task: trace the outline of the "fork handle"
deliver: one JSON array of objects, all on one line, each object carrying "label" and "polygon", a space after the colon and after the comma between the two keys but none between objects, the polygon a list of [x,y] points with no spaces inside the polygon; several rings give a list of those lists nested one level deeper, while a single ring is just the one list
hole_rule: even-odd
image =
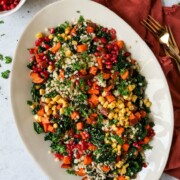
[{"label": "fork handle", "polygon": [[166,45],[168,52],[169,50],[169,52],[180,64],[180,56],[179,56],[171,45],[167,46]]}]

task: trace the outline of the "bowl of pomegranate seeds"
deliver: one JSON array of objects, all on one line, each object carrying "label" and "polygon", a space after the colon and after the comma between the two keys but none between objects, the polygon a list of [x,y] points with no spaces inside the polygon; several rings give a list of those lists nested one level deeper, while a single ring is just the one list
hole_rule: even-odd
[{"label": "bowl of pomegranate seeds", "polygon": [[26,0],[0,0],[0,17],[8,16],[8,15],[12,14],[21,8],[23,4],[24,4]]}]

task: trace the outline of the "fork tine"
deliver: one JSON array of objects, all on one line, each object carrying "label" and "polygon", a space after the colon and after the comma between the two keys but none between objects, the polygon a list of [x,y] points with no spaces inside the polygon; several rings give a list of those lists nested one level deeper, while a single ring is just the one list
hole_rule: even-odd
[{"label": "fork tine", "polygon": [[170,26],[168,26],[167,29],[170,35],[170,37],[172,45],[178,47],[175,40],[171,30]]},{"label": "fork tine", "polygon": [[156,25],[157,26],[162,29],[164,29],[162,25],[158,22],[150,15],[148,15],[149,19],[151,19],[151,21],[153,21]]},{"label": "fork tine", "polygon": [[145,20],[141,21],[141,22],[148,30],[154,34],[158,33],[157,32],[157,30],[150,24]]},{"label": "fork tine", "polygon": [[[171,44],[172,46],[171,34],[169,37],[169,44]],[[169,30],[167,26],[165,26],[165,30],[169,33]]]}]

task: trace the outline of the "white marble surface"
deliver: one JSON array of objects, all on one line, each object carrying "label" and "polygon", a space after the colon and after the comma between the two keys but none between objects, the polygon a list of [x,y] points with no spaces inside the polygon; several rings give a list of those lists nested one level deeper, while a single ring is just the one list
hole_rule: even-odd
[{"label": "white marble surface", "polygon": [[[43,173],[37,166],[31,158],[24,147],[17,130],[14,122],[10,106],[10,93],[9,95],[10,84],[9,80],[5,80],[0,77],[0,180],[14,180],[12,179],[21,180],[46,180],[48,179]],[[8,17],[0,18],[0,20],[4,20],[5,23],[0,25],[0,54],[7,56],[13,56],[16,46],[18,40],[25,27],[30,20],[34,15],[38,11],[45,6],[57,0],[28,0],[25,4],[19,11],[12,15]],[[0,61],[1,66],[0,69],[0,73],[7,69],[11,70],[12,64],[5,64]],[[163,174],[160,180],[175,180],[175,178]],[[176,0],[164,0],[166,5],[171,5],[180,1]],[[6,34],[3,37],[2,34]]]}]

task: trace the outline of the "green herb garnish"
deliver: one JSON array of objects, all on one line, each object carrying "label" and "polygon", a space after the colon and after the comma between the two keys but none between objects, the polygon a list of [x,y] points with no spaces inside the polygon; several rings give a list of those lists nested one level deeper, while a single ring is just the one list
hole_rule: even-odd
[{"label": "green herb garnish", "polygon": [[8,79],[9,78],[10,70],[7,70],[3,72],[2,71],[1,75],[4,79]]},{"label": "green herb garnish", "polygon": [[8,64],[12,62],[12,58],[8,56],[6,56],[5,59],[5,63]]}]

